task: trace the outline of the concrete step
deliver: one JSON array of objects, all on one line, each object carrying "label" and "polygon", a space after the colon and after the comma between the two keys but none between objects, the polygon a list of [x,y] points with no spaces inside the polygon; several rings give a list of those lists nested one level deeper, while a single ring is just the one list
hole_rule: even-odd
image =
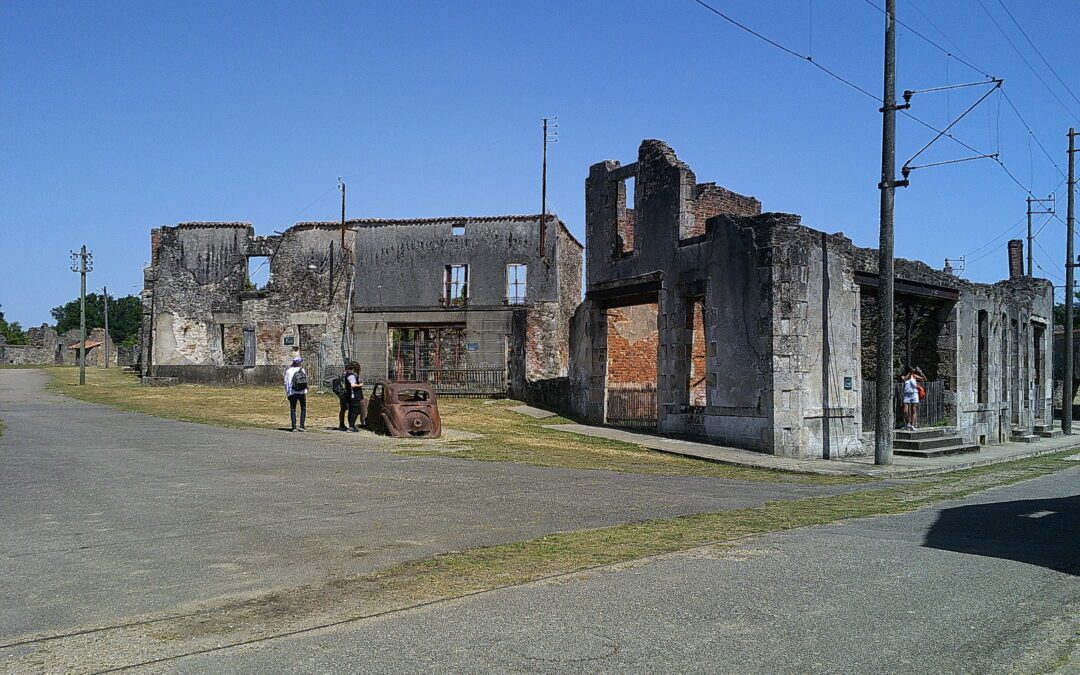
[{"label": "concrete step", "polygon": [[1043,431],[1038,431],[1038,435],[1042,438],[1055,438],[1063,436],[1063,431],[1059,428],[1055,429],[1047,429]]},{"label": "concrete step", "polygon": [[932,438],[957,436],[957,429],[950,427],[929,427],[925,428],[919,428],[914,431],[900,429],[894,430],[894,438],[898,440],[919,440]]},{"label": "concrete step", "polygon": [[980,447],[976,444],[965,444],[961,443],[952,445],[927,449],[894,448],[894,454],[897,455],[924,458],[930,458],[957,454],[976,453],[980,452]]},{"label": "concrete step", "polygon": [[898,448],[914,450],[927,450],[964,444],[961,435],[949,436],[943,436],[933,436],[922,438],[905,438],[897,437],[894,441],[894,447]]},{"label": "concrete step", "polygon": [[1013,431],[1010,436],[1010,442],[1019,443],[1034,443],[1040,440],[1040,437],[1035,435],[1022,432]]}]

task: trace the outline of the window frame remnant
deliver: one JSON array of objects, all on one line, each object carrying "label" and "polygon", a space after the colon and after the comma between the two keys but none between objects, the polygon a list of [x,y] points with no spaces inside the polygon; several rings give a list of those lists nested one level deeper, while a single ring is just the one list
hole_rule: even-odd
[{"label": "window frame remnant", "polygon": [[463,307],[468,305],[468,295],[469,264],[447,264],[444,271],[444,285],[442,301],[445,306],[452,307]]},{"label": "window frame remnant", "polygon": [[527,301],[527,285],[528,265],[525,263],[510,263],[506,265],[506,284],[505,303],[509,305],[524,305]]}]

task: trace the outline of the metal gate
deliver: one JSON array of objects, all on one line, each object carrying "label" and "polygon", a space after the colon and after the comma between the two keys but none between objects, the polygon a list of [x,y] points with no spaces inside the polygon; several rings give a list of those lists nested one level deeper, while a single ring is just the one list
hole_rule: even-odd
[{"label": "metal gate", "polygon": [[[434,329],[400,329],[399,334],[392,334],[389,346],[388,376],[391,381],[422,381],[431,383],[439,395],[464,396],[505,396],[509,386],[506,359],[506,339],[466,342],[464,327]],[[499,363],[486,363],[481,361],[478,354],[499,354]]]},{"label": "metal gate", "polygon": [[[938,426],[948,421],[948,415],[945,400],[945,380],[936,380],[923,383],[927,396],[918,404],[918,422],[920,427]],[[863,431],[871,431],[876,429],[876,395],[875,380],[863,380],[862,401],[862,413]],[[903,395],[903,382],[894,384],[893,398],[894,404],[894,428],[899,428],[905,423],[902,405]]]},{"label": "metal gate", "polygon": [[606,424],[614,426],[625,427],[655,429],[658,421],[657,412],[657,394],[655,385],[609,385],[606,392]]}]

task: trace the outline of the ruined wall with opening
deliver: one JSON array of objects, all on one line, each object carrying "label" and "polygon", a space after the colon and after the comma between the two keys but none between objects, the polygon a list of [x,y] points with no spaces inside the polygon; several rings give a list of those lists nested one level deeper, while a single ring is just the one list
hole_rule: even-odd
[{"label": "ruined wall with opening", "polygon": [[[587,295],[572,324],[571,412],[596,423],[604,421],[604,390],[627,376],[613,350],[625,352],[623,307],[650,295],[657,298],[658,428],[666,433],[700,436],[721,443],[793,457],[841,457],[869,452],[863,427],[863,396],[877,357],[873,346],[877,252],[857,247],[841,234],[828,234],[802,226],[798,215],[761,213],[758,201],[708,183],[697,183],[693,172],[661,141],[643,141],[636,162],[626,165],[610,160],[592,166],[586,183]],[[920,363],[930,376],[947,383],[944,395],[953,420],[967,441],[995,442],[1007,438],[1013,426],[1026,430],[1049,415],[1047,324],[1053,301],[1046,281],[1015,278],[992,285],[972,284],[914,261],[897,260],[897,277],[931,299],[926,302],[898,294],[896,358]],[[626,207],[625,183],[632,178],[636,189],[631,218]],[[1018,350],[1014,356],[1002,357],[1002,339],[1012,339]],[[988,318],[980,347],[978,330],[980,311]],[[1003,316],[1016,323],[1015,330],[998,326]],[[999,364],[1009,360],[1013,378]]]},{"label": "ruined wall with opening", "polygon": [[[151,264],[144,270],[143,313],[141,345],[144,376],[177,377],[182,381],[235,384],[244,383],[276,383],[294,355],[303,356],[314,379],[318,380],[320,367],[342,363],[342,332],[348,304],[347,295],[354,270],[352,232],[346,232],[344,250],[339,229],[314,225],[298,225],[277,236],[258,237],[247,223],[189,223],[155,229],[151,235]],[[258,289],[248,276],[251,257],[268,260],[269,278],[265,286]]]}]

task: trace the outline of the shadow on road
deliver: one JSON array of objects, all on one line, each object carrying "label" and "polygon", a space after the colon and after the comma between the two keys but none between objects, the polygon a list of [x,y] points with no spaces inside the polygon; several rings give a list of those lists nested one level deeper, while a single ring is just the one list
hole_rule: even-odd
[{"label": "shadow on road", "polygon": [[931,548],[1019,561],[1074,575],[1080,574],[1080,495],[1061,498],[1025,500],[962,506],[944,510],[927,533],[923,546]]}]

